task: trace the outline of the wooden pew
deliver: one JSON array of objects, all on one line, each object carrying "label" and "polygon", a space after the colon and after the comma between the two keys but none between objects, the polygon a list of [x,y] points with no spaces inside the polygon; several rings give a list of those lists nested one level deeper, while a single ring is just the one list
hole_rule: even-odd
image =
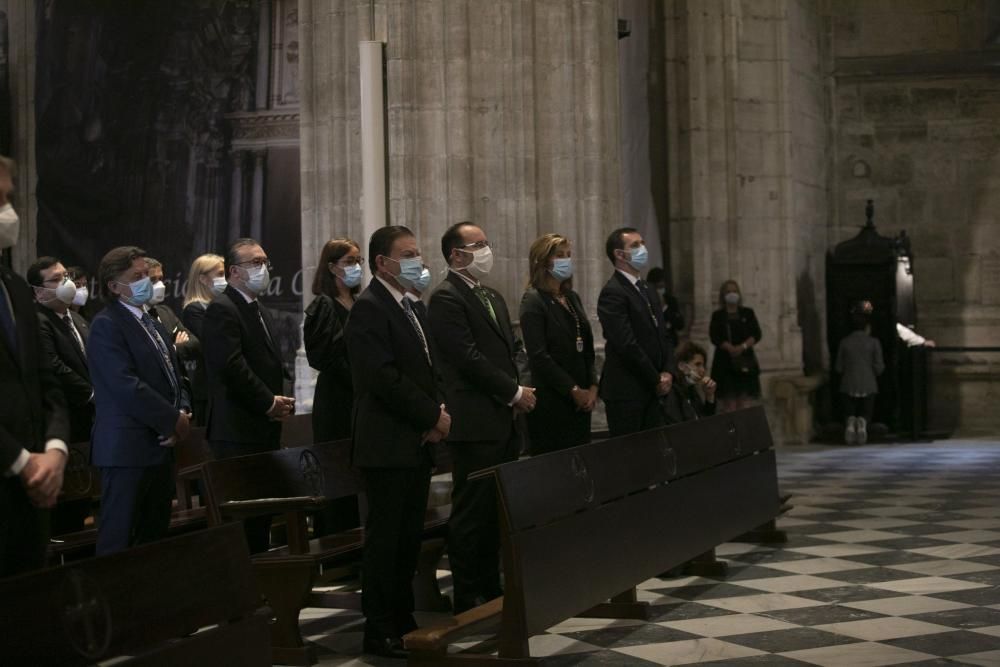
[{"label": "wooden pew", "polygon": [[[69,456],[65,473],[63,489],[56,507],[53,511],[52,532],[48,549],[48,560],[55,564],[92,556],[96,545],[98,516],[101,491],[100,470],[90,465],[90,442],[69,444]],[[204,428],[193,429],[191,438],[175,447],[175,458],[178,464],[177,491],[177,505],[171,515],[170,535],[178,535],[203,528],[207,525],[205,508],[191,506],[190,482],[200,477],[200,465],[210,454],[204,441]],[[186,468],[188,476],[183,476]]]},{"label": "wooden pew", "polygon": [[[762,408],[754,408],[694,422],[671,426],[508,463],[481,473],[482,483],[493,483],[498,493],[506,596],[458,615],[447,625],[417,629],[404,638],[411,664],[536,663],[528,651],[528,638],[570,617],[646,618],[649,605],[638,601],[635,586],[771,519],[778,510],[776,467],[769,428]],[[460,638],[499,624],[497,657],[447,653],[447,646]]]},{"label": "wooden pew", "polygon": [[312,415],[307,413],[293,415],[282,422],[282,428],[280,441],[283,448],[294,448],[314,444],[315,440],[313,431],[312,420]]},{"label": "wooden pew", "polygon": [[[179,509],[186,510],[193,508],[193,497],[199,489],[199,483],[202,465],[207,461],[212,460],[213,456],[206,440],[204,427],[196,427],[191,430],[189,438],[174,447],[176,475],[176,496]],[[204,507],[204,501],[199,498],[200,504]]]},{"label": "wooden pew", "polygon": [[197,532],[132,549],[120,553],[0,580],[0,654],[3,665],[90,665],[114,659],[117,665],[169,665],[224,664],[257,666],[272,665],[266,631],[270,613],[256,592],[245,539],[238,525]]},{"label": "wooden pew", "polygon": [[[362,480],[350,464],[351,441],[343,440],[205,463],[203,470],[203,480],[208,506],[209,520],[212,525],[264,515],[282,515],[285,521],[288,544],[251,557],[261,590],[276,615],[271,630],[273,655],[276,662],[287,664],[313,664],[316,659],[314,649],[303,642],[298,626],[299,612],[306,606],[351,609],[361,609],[360,595],[357,591],[334,592],[313,592],[322,571],[361,561],[364,534],[360,527],[343,532],[310,539],[306,519],[307,512],[322,508],[327,501],[363,493]],[[435,604],[441,597],[437,584],[434,560],[431,566],[418,571],[414,597],[424,596]],[[446,529],[450,506],[428,508],[424,529],[425,538],[440,538]]]}]

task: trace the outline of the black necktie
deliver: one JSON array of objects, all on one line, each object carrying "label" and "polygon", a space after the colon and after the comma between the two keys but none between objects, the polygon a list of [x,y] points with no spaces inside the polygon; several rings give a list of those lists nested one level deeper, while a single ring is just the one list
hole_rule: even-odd
[{"label": "black necktie", "polygon": [[70,331],[72,336],[80,351],[84,359],[86,360],[86,350],[81,336],[75,326],[68,311],[63,317],[63,319]]},{"label": "black necktie", "polygon": [[5,288],[0,285],[0,326],[7,345],[13,357],[17,358],[18,347],[16,326],[11,306]]},{"label": "black necktie", "polygon": [[260,323],[265,335],[267,344],[273,349],[273,340],[262,316],[259,305],[257,301],[253,301],[249,303],[251,309],[255,314]]}]

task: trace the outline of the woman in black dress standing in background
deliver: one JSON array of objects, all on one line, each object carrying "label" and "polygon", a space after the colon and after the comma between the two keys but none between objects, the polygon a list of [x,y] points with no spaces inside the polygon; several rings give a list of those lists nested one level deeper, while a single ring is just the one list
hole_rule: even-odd
[{"label": "woman in black dress standing in background", "polygon": [[761,330],[753,310],[743,306],[739,284],[732,280],[727,280],[721,286],[719,296],[719,309],[713,313],[710,325],[710,338],[715,348],[711,375],[717,384],[717,398],[720,412],[727,412],[747,407],[755,403],[761,396],[760,369],[754,349],[761,337]]},{"label": "woman in black dress standing in background", "polygon": [[[353,391],[349,361],[344,336],[344,328],[360,286],[363,273],[363,261],[358,244],[350,239],[343,238],[329,240],[323,247],[312,286],[312,292],[316,297],[305,311],[304,342],[309,365],[319,372],[315,389],[312,412],[314,442],[326,442],[350,438],[352,434]],[[356,497],[349,497],[332,502],[326,509],[316,515],[316,535],[359,526],[359,518]]]},{"label": "woman in black dress standing in background", "polygon": [[597,399],[597,381],[594,363],[595,357],[592,331],[579,296],[572,288],[573,267],[569,240],[557,234],[545,234],[532,244],[529,251],[529,287],[523,297],[520,309],[520,323],[537,397],[536,409],[527,415],[530,439],[530,454],[536,455],[590,442],[591,415]]}]

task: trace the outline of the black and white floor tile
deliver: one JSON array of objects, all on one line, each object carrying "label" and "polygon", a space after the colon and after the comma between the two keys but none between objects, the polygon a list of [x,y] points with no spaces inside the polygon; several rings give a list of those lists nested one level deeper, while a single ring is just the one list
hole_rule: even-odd
[{"label": "black and white floor tile", "polygon": [[[554,666],[695,664],[848,667],[888,665],[1000,665],[1000,442],[947,441],[929,444],[879,446],[784,448],[778,451],[781,490],[793,494],[794,509],[778,521],[790,539],[780,547],[735,543],[722,545],[717,553],[731,565],[726,580],[691,577],[649,580],[640,586],[640,597],[655,606],[651,621],[571,619],[530,640],[532,653]],[[309,609],[302,616],[302,633],[317,645],[322,665],[401,664],[360,655],[362,618],[355,613]],[[472,638],[461,649],[489,653],[494,647],[488,638]],[[434,622],[430,614],[420,621]]]}]

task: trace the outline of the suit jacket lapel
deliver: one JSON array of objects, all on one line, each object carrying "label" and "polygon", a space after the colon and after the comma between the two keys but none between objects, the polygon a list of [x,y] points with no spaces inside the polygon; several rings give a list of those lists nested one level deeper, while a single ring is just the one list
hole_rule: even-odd
[{"label": "suit jacket lapel", "polygon": [[[569,334],[575,337],[576,333],[575,330],[571,330],[564,315],[565,309],[558,302],[554,296],[546,293],[537,292],[538,296],[542,299],[546,306],[549,317],[555,321],[557,325]],[[572,305],[575,309],[575,304]]]},{"label": "suit jacket lapel", "polygon": [[[373,279],[370,284],[370,289],[389,314],[390,318],[395,319],[398,326],[407,332],[412,343],[418,351],[426,364],[428,356],[424,354],[424,348],[415,329],[403,310],[400,304],[378,279]],[[415,314],[424,332],[425,340],[428,335],[428,329],[415,308]],[[429,340],[427,354],[430,354],[429,346]]]},{"label": "suit jacket lapel", "polygon": [[[447,278],[459,291],[466,300],[471,306],[474,311],[478,312],[493,329],[504,340],[505,344],[510,345],[508,338],[504,333],[498,321],[491,317],[489,312],[470,286],[458,275],[453,272],[449,271]],[[497,307],[493,300],[489,297],[489,290],[486,290],[487,297],[494,309],[495,314],[497,311]]]},{"label": "suit jacket lapel", "polygon": [[236,307],[245,323],[257,330],[263,338],[264,345],[275,359],[280,363],[281,359],[277,352],[273,339],[273,324],[270,319],[270,315],[257,299],[257,310],[260,314],[259,318],[251,305],[238,290],[231,286],[227,286],[225,293]]}]

